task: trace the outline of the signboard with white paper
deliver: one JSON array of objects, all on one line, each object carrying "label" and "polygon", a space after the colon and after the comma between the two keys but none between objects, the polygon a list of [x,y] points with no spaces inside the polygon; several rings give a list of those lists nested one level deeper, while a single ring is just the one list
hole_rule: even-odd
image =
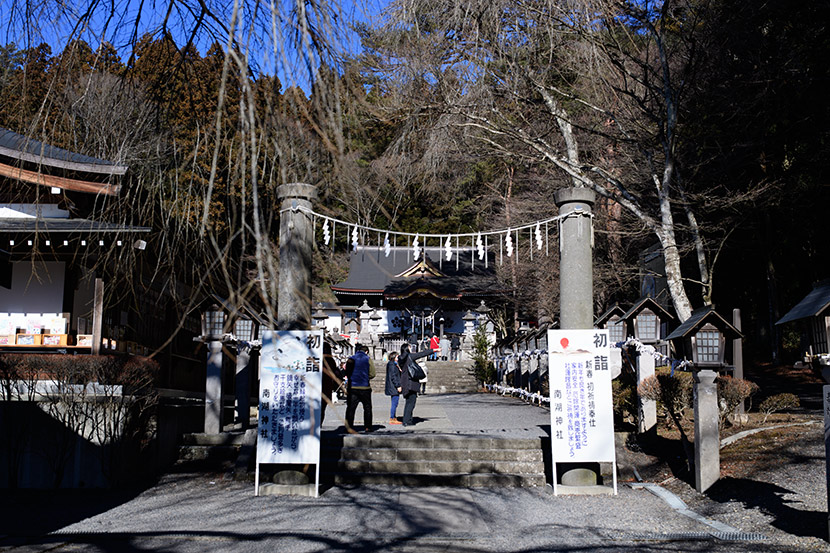
[{"label": "signboard with white paper", "polygon": [[256,489],[259,494],[259,464],[316,464],[319,482],[320,434],[320,421],[322,390],[322,357],[323,331],[267,331],[263,334],[260,361],[260,386],[257,454]]},{"label": "signboard with white paper", "polygon": [[[554,463],[554,484],[556,480],[556,463],[610,462],[615,464],[615,444],[614,439],[611,373],[609,364],[610,352],[607,330],[548,330],[548,337],[550,389],[552,459]],[[616,494],[616,471],[614,467],[614,490]]]}]

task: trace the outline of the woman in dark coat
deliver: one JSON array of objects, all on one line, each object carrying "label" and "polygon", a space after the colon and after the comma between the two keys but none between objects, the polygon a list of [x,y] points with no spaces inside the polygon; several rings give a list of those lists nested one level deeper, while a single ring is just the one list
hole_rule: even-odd
[{"label": "woman in dark coat", "polygon": [[393,352],[389,354],[389,360],[386,367],[386,372],[385,395],[390,396],[391,402],[390,417],[389,424],[394,425],[398,425],[402,423],[397,420],[396,412],[401,391],[401,370],[397,362],[397,353]]},{"label": "woman in dark coat", "polygon": [[417,359],[425,357],[433,353],[429,349],[416,353],[411,353],[409,343],[404,343],[401,347],[401,354],[398,359],[398,364],[401,369],[401,394],[405,397],[405,402],[403,420],[403,426],[409,426],[413,425],[413,413],[420,387],[420,382],[412,379],[409,368]]}]

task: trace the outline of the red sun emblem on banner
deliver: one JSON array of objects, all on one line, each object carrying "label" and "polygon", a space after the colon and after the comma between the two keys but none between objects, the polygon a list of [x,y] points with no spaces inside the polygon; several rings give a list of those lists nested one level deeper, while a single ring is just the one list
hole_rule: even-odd
[{"label": "red sun emblem on banner", "polygon": [[567,348],[569,344],[569,340],[566,338],[562,338],[560,341],[561,346],[562,344],[563,349],[567,349]]}]

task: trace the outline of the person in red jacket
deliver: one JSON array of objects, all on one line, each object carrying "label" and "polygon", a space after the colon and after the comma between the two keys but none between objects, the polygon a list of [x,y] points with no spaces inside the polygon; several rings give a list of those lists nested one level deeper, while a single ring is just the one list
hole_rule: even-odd
[{"label": "person in red jacket", "polygon": [[430,350],[432,350],[432,356],[429,358],[432,360],[438,360],[438,354],[440,351],[440,340],[438,336],[433,333],[430,339]]}]

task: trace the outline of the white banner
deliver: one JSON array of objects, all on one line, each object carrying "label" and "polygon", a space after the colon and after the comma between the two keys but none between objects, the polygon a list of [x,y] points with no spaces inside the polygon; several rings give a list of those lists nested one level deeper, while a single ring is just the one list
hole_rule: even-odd
[{"label": "white banner", "polygon": [[266,331],[263,336],[260,363],[260,387],[257,456],[257,463],[288,464],[319,464],[320,448],[320,422],[322,387],[322,331]]},{"label": "white banner", "polygon": [[553,462],[615,462],[611,371],[609,365],[610,352],[607,330],[548,330],[552,458]]}]

